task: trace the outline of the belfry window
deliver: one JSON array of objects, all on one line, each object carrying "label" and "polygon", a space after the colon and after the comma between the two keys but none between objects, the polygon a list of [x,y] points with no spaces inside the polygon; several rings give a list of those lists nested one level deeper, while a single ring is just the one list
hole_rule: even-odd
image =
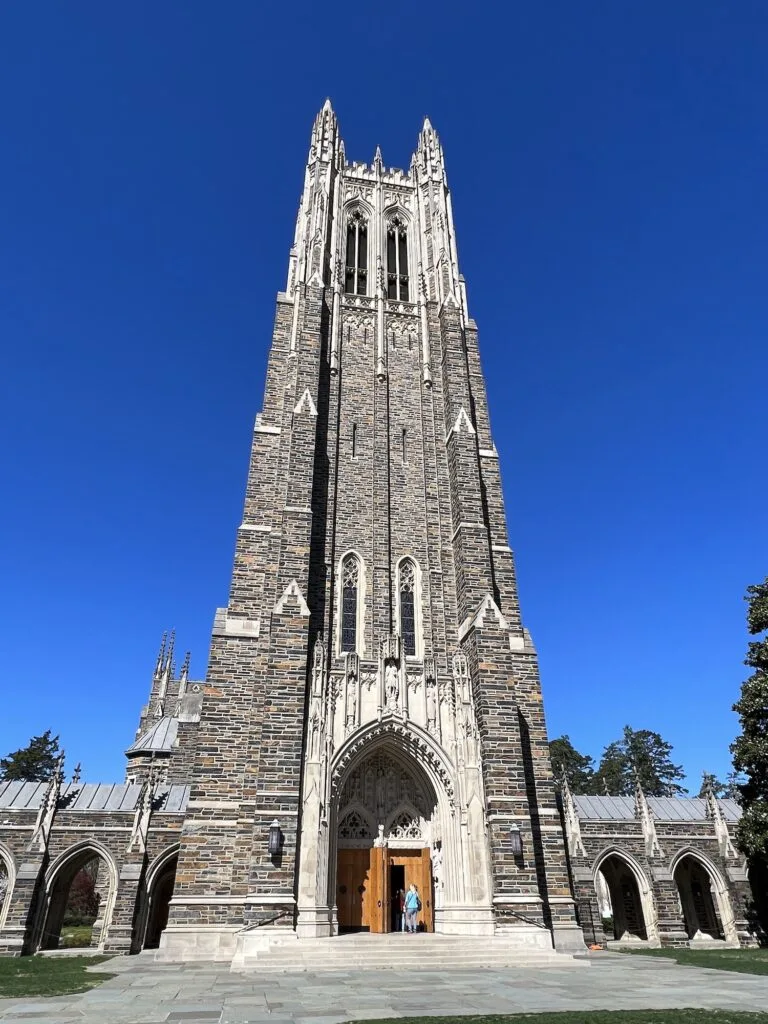
[{"label": "belfry window", "polygon": [[367,223],[361,212],[357,210],[350,215],[347,225],[345,287],[345,292],[349,294],[367,295],[367,264],[368,260],[367,243]]},{"label": "belfry window", "polygon": [[399,589],[400,629],[403,651],[406,656],[415,656],[416,652],[416,574],[414,562],[408,559],[399,564]]},{"label": "belfry window", "polygon": [[342,564],[341,615],[341,641],[340,648],[341,652],[356,652],[357,646],[358,603],[360,587],[360,566],[357,557],[352,554],[345,557]]},{"label": "belfry window", "polygon": [[387,233],[387,295],[390,300],[409,301],[409,284],[408,269],[407,236],[405,224],[399,217],[395,217],[389,223]]}]

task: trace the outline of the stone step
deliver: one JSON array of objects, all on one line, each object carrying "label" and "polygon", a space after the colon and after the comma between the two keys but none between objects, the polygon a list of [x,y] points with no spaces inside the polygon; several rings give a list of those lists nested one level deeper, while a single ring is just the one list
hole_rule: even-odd
[{"label": "stone step", "polygon": [[255,969],[262,972],[373,970],[410,968],[459,970],[464,969],[505,968],[526,965],[543,966],[573,964],[573,958],[548,949],[532,947],[501,936],[451,936],[428,934],[409,935],[398,933],[385,935],[358,935],[285,941],[244,956],[233,969]]}]

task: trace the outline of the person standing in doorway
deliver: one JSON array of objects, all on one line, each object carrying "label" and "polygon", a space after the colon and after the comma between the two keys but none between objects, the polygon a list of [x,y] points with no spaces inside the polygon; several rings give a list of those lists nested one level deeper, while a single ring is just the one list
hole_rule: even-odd
[{"label": "person standing in doorway", "polygon": [[402,889],[398,889],[396,895],[396,931],[405,931],[405,893]]},{"label": "person standing in doorway", "polygon": [[417,915],[421,908],[421,903],[416,886],[411,884],[405,897],[406,932],[415,933],[417,929]]}]

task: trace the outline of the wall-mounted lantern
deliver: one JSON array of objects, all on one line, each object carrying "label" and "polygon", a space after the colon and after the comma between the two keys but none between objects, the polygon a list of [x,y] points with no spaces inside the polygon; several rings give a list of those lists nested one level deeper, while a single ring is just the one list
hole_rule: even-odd
[{"label": "wall-mounted lantern", "polygon": [[512,853],[515,858],[519,858],[522,854],[522,838],[519,826],[516,822],[513,822],[510,827],[510,836]]},{"label": "wall-mounted lantern", "polygon": [[276,818],[270,825],[268,839],[268,851],[271,857],[277,856],[281,853],[282,843],[282,835],[279,823]]}]

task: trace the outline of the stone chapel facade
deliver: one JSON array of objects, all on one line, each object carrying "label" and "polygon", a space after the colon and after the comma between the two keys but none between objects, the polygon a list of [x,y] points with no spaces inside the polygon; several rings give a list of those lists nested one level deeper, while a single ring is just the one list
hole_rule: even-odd
[{"label": "stone chapel facade", "polygon": [[[229,604],[217,613],[173,901],[161,951],[233,950],[236,932],[267,920],[294,926],[299,936],[328,936],[350,926],[385,931],[392,888],[414,880],[426,894],[431,926],[441,932],[489,935],[503,930],[529,943],[570,948],[582,945],[569,883],[564,842],[551,774],[535,650],[521,620],[477,339],[461,276],[442,146],[426,120],[408,171],[385,168],[378,150],[372,166],[347,162],[335,115],[327,102],[314,125],[286,287],[279,293],[262,410],[256,418],[243,521],[239,529]],[[270,827],[280,832],[280,851],[269,850]]]},{"label": "stone chapel facade", "polygon": [[[315,120],[285,290],[278,294],[263,406],[256,417],[243,518],[238,530],[229,602],[216,612],[206,681],[190,680],[188,658],[176,677],[172,642],[163,645],[122,786],[66,784],[60,774],[45,784],[0,783],[0,865],[6,864],[5,894],[0,896],[0,950],[18,954],[56,944],[70,878],[89,856],[105,861],[97,945],[124,953],[157,944],[161,958],[247,960],[273,943],[356,930],[390,931],[394,893],[414,881],[422,895],[422,925],[439,933],[502,937],[525,948],[570,951],[584,948],[584,911],[589,910],[589,939],[597,934],[587,878],[604,855],[574,838],[581,813],[573,802],[565,805],[568,844],[552,778],[535,648],[522,623],[477,338],[461,275],[442,145],[427,119],[407,171],[385,168],[378,149],[372,165],[347,162],[335,114],[327,102]],[[728,912],[727,940],[746,937],[741,904]]]}]

